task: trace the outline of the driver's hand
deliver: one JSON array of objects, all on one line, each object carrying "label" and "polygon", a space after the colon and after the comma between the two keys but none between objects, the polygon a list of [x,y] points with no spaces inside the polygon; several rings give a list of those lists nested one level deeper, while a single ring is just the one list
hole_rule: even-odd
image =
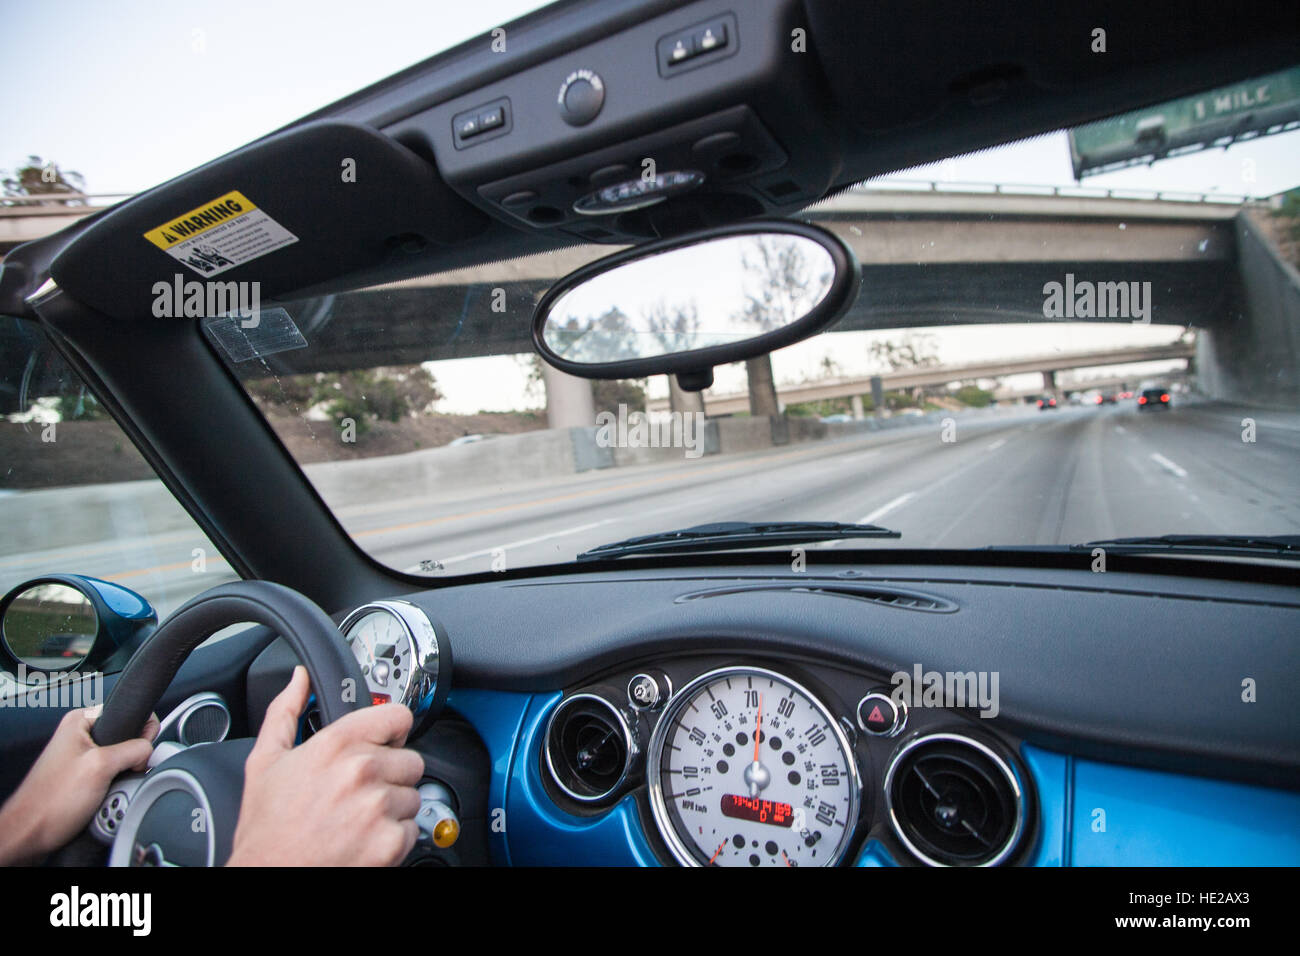
[{"label": "driver's hand", "polygon": [[300,746],[294,747],[299,718],[308,701],[309,680],[305,669],[298,666],[287,688],[270,703],[260,732],[246,763],[243,797],[229,865],[291,866],[296,865],[394,865],[402,861],[415,844],[419,830],[414,821],[421,802],[415,786],[424,774],[424,760],[416,753],[402,748],[412,724],[412,713],[399,703],[362,708],[330,724]]},{"label": "driver's hand", "polygon": [[152,714],[140,737],[102,748],[91,739],[90,731],[102,708],[97,707],[72,710],[65,714],[52,737],[20,785],[0,810],[0,865],[35,862],[68,843],[89,824],[116,776],[129,770],[143,771],[152,752],[152,741],[159,731],[159,719]]}]

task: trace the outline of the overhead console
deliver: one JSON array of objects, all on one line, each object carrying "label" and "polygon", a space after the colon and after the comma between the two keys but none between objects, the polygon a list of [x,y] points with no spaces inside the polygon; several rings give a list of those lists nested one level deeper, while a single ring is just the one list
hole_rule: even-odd
[{"label": "overhead console", "polygon": [[731,1],[685,5],[463,94],[385,127],[383,131],[420,152],[433,153],[443,179],[465,198],[497,218],[525,231],[598,242],[627,242],[755,216],[791,211],[821,196],[838,173],[838,144],[826,141],[829,124],[808,105],[828,100],[817,92],[823,74],[809,43],[801,6],[796,0]]}]

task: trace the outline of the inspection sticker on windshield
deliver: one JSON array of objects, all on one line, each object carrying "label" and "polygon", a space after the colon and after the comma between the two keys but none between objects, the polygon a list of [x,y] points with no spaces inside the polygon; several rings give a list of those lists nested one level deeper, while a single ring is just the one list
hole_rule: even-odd
[{"label": "inspection sticker on windshield", "polygon": [[143,234],[145,238],[199,275],[213,276],[299,241],[296,237],[238,191],[232,191],[206,204],[196,208]]}]

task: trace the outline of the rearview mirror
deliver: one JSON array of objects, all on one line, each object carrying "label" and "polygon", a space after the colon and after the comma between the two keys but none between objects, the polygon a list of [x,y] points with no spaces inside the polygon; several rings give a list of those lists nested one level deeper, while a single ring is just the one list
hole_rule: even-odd
[{"label": "rearview mirror", "polygon": [[594,262],[562,279],[543,297],[534,316],[533,335],[536,348],[548,363],[570,374],[597,379],[635,378],[653,374],[676,373],[683,388],[698,389],[711,385],[713,366],[759,356],[813,335],[837,320],[854,300],[859,283],[859,266],[849,247],[829,231],[800,223],[773,222],[732,226],[640,246]]}]

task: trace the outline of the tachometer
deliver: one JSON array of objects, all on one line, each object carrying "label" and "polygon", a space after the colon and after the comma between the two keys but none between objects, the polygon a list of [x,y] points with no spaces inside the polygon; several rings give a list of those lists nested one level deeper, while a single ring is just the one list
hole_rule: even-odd
[{"label": "tachometer", "polygon": [[352,612],[339,628],[361,667],[372,703],[398,702],[408,706],[417,716],[428,712],[437,699],[445,698],[449,665],[448,648],[425,613],[415,605],[401,601],[375,601]]},{"label": "tachometer", "polygon": [[740,666],[708,672],[682,688],[665,709],[651,740],[648,772],[652,812],[674,858],[687,865],[756,866],[835,865],[849,847],[857,820],[861,791],[859,774],[847,736],[827,708],[805,688],[781,674],[761,668]]}]

